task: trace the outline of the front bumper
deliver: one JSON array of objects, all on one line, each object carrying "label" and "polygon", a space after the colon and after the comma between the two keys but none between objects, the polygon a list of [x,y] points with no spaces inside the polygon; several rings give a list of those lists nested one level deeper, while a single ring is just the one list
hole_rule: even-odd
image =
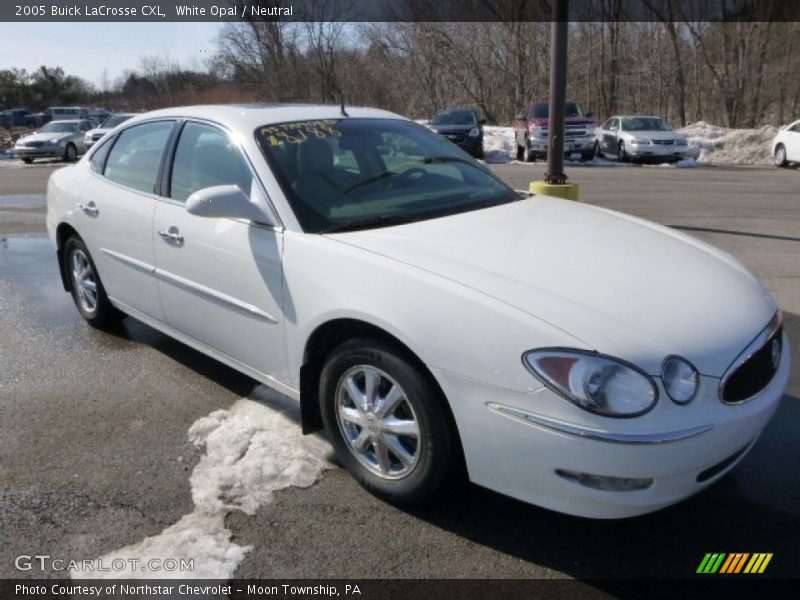
[{"label": "front bumper", "polygon": [[685,158],[688,154],[688,146],[684,145],[640,144],[630,144],[625,147],[627,153],[631,156],[638,158],[644,158],[648,157],[659,158],[675,158],[680,159]]},{"label": "front bumper", "polygon": [[[777,409],[790,373],[789,342],[784,338],[784,351],[779,369],[773,380],[758,396],[741,405],[725,405],[716,398],[720,379],[703,376],[699,394],[689,405],[679,406],[670,401],[661,388],[657,406],[647,415],[631,419],[614,419],[595,416],[570,404],[545,387],[524,393],[484,385],[450,372],[433,370],[447,397],[459,399],[451,403],[463,446],[470,479],[478,484],[524,501],[567,514],[595,518],[623,518],[651,512],[675,503],[702,490],[728,472],[745,456]],[[607,477],[653,481],[644,489],[605,491],[565,478],[556,471]],[[576,427],[581,433],[525,419],[522,414],[543,417]]]},{"label": "front bumper", "polygon": [[[565,155],[569,155],[573,153],[583,153],[593,151],[595,138],[587,135],[587,136],[572,137],[564,139],[564,151]],[[529,137],[528,142],[529,148],[531,152],[538,156],[546,156],[548,149],[548,137]]]},{"label": "front bumper", "polygon": [[61,157],[64,151],[62,147],[56,146],[44,146],[40,147],[14,147],[11,154],[16,158],[32,158],[55,157]]}]

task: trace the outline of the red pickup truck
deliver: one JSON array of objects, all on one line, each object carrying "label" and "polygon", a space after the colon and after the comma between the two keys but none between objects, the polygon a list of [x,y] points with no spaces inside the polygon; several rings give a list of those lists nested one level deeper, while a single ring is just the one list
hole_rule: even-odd
[{"label": "red pickup truck", "polygon": [[[515,128],[515,136],[517,151],[517,159],[523,161],[533,161],[537,158],[543,158],[547,156],[548,143],[549,102],[532,102],[516,115]],[[566,101],[565,106],[565,118],[564,149],[565,155],[580,153],[582,161],[593,159],[596,125],[591,112],[585,113],[580,105],[573,101]]]}]

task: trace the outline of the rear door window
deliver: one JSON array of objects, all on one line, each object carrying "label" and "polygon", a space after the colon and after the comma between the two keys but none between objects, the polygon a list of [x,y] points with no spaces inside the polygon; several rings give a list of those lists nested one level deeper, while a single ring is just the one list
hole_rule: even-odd
[{"label": "rear door window", "polygon": [[173,125],[173,121],[161,121],[133,126],[120,133],[116,142],[110,152],[106,163],[104,175],[110,180],[146,193],[155,193],[155,187],[162,158]]}]

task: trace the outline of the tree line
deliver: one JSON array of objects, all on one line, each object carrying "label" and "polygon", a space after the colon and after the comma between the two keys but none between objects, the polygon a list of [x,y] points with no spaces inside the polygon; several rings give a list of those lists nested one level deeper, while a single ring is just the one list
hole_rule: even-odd
[{"label": "tree line", "polygon": [[[549,22],[476,22],[354,23],[326,20],[323,12],[319,21],[299,23],[271,22],[240,22],[223,24],[216,42],[217,51],[202,66],[187,67],[164,56],[143,57],[139,65],[116,80],[93,85],[58,68],[43,67],[31,73],[16,69],[0,71],[0,107],[26,106],[36,111],[49,105],[90,103],[114,110],[144,110],[171,105],[239,101],[348,103],[382,108],[416,118],[425,118],[441,107],[469,104],[480,109],[490,123],[508,124],[528,101],[547,98],[549,82]],[[785,123],[800,116],[800,22],[726,22],[708,23],[677,20],[674,14],[659,11],[657,0],[648,0],[656,17],[646,23],[618,20],[622,0],[605,0],[603,21],[570,23],[568,61],[568,95],[601,118],[615,114],[636,112],[663,115],[676,125],[703,120],[736,128]],[[320,11],[327,6],[326,0],[319,0]]]}]

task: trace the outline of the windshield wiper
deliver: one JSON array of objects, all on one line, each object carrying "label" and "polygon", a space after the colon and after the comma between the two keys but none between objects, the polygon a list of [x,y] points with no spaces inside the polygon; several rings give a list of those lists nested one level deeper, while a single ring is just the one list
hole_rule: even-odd
[{"label": "windshield wiper", "polygon": [[398,215],[383,215],[377,217],[332,225],[324,229],[320,230],[320,234],[335,233],[353,231],[411,223],[420,220],[420,216]]}]

